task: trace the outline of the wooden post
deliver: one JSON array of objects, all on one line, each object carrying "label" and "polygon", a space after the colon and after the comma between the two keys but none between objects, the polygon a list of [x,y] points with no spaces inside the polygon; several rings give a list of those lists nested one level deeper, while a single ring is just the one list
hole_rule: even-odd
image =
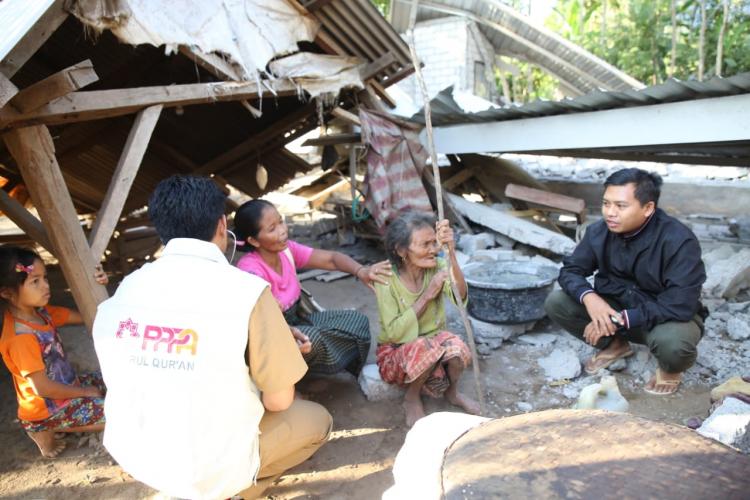
[{"label": "wooden post", "polygon": [[100,259],[112,235],[122,211],[146,150],[153,131],[162,109],[161,104],[143,110],[137,115],[114,173],[101,207],[98,213],[90,235],[91,253],[96,260]]},{"label": "wooden post", "polygon": [[0,207],[7,217],[11,220],[30,237],[45,248],[54,255],[56,254],[45,229],[41,222],[28,211],[23,205],[13,198],[4,190],[0,188]]},{"label": "wooden post", "polygon": [[66,280],[71,289],[76,303],[87,327],[91,332],[97,305],[108,297],[106,288],[95,281],[94,274],[96,264],[86,240],[56,158],[53,141],[48,129],[44,126],[36,126],[8,131],[4,136],[5,143],[18,165],[33,202],[36,207],[45,226]]}]

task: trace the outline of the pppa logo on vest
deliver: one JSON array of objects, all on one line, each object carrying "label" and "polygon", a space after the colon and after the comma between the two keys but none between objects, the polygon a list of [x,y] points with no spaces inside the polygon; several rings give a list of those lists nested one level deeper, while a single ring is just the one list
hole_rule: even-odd
[{"label": "pppa logo on vest", "polygon": [[[139,330],[139,324],[129,318],[124,321],[120,321],[116,334],[116,338],[139,343],[142,353],[130,355],[129,362],[138,366],[165,369],[193,371],[194,367],[193,357],[197,354],[198,338],[197,332],[191,328],[186,329],[153,325],[146,325],[141,334]],[[190,356],[187,360],[184,356]]]}]

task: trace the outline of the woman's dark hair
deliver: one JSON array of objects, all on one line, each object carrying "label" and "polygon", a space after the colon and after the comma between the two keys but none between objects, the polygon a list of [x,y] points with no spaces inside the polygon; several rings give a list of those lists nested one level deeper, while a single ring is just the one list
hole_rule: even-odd
[{"label": "woman's dark hair", "polygon": [[219,220],[224,213],[226,196],[209,177],[174,175],[159,182],[149,200],[148,212],[161,240],[165,244],[174,238],[192,238],[210,242],[214,236]]},{"label": "woman's dark hair", "polygon": [[26,248],[14,246],[2,246],[0,249],[0,289],[8,288],[17,291],[25,281],[28,275],[26,271],[15,269],[18,264],[24,267],[30,266],[37,260],[42,260],[40,256],[32,250]]},{"label": "woman's dark hair", "polygon": [[399,267],[401,263],[401,258],[398,251],[409,247],[413,232],[426,227],[434,228],[435,224],[435,220],[433,216],[429,214],[421,212],[405,212],[390,223],[386,231],[385,244],[387,255],[389,260],[394,266]]},{"label": "woman's dark hair", "polygon": [[265,200],[259,199],[255,199],[246,202],[237,209],[234,218],[234,232],[238,242],[243,249],[254,251],[254,246],[245,244],[248,237],[257,238],[260,230],[260,223],[263,213],[266,208],[276,208],[273,204]]},{"label": "woman's dark hair", "polygon": [[605,189],[610,185],[621,186],[631,183],[635,184],[635,197],[643,207],[645,205],[652,200],[657,207],[660,195],[660,189],[663,182],[661,177],[657,174],[636,168],[625,168],[617,171],[610,175],[605,181],[604,185]]}]

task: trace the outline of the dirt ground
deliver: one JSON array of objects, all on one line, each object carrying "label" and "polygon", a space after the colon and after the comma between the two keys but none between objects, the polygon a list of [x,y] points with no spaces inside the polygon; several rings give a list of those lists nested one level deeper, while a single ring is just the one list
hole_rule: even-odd
[{"label": "dirt ground", "polygon": [[[407,432],[400,401],[369,402],[363,395],[355,379],[346,373],[335,376],[304,379],[299,388],[303,394],[328,408],[334,419],[334,430],[330,441],[312,459],[292,470],[267,491],[268,498],[281,499],[303,498],[360,499],[378,498],[393,482],[391,471],[394,460]],[[11,380],[6,369],[0,376],[0,450],[0,498],[29,499],[87,499],[120,498],[134,499],[163,498],[153,490],[135,481],[123,472],[100,445],[76,435],[67,436],[67,449],[55,460],[43,459],[30,439],[24,435],[15,419],[16,406]],[[573,401],[564,396],[560,387],[551,387],[546,383],[536,360],[549,353],[551,349],[507,342],[489,356],[480,360],[484,389],[487,396],[487,416],[500,418],[521,413],[515,403],[522,401],[530,403],[534,410],[569,407]],[[638,390],[627,390],[635,384],[625,375],[617,374],[623,394],[630,402],[630,413],[660,421],[682,424],[691,415],[705,416],[709,407],[708,387],[683,387],[677,395],[666,397],[649,396]],[[305,285],[325,308],[353,307],[365,313],[370,319],[373,335],[378,332],[377,311],[373,294],[361,284],[350,278],[328,283],[306,280]],[[66,349],[79,370],[97,368],[90,339],[81,327],[68,327],[61,331]],[[443,401],[427,400],[427,412],[458,410]],[[473,395],[473,380],[469,371],[462,380],[464,392]],[[543,322],[532,331],[564,334],[548,323]]]}]

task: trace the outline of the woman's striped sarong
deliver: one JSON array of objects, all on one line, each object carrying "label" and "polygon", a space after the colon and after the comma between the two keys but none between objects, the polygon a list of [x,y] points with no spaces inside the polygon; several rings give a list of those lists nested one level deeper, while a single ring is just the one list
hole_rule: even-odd
[{"label": "woman's striped sarong", "polygon": [[312,349],[310,353],[303,355],[310,372],[321,374],[333,374],[345,369],[357,376],[366,362],[370,345],[369,319],[363,314],[354,310],[327,310],[316,312],[306,315],[300,314],[299,301],[283,313],[288,324],[297,328],[310,338]]},{"label": "woman's striped sarong", "polygon": [[437,398],[442,396],[451,383],[444,365],[452,358],[459,357],[463,362],[464,368],[468,367],[471,361],[471,354],[465,343],[456,335],[447,331],[443,331],[431,337],[420,337],[413,341],[402,344],[382,344],[377,347],[377,362],[381,377],[385,382],[402,386],[410,384],[421,376],[428,370],[433,371],[423,386],[421,392],[429,396]]}]

